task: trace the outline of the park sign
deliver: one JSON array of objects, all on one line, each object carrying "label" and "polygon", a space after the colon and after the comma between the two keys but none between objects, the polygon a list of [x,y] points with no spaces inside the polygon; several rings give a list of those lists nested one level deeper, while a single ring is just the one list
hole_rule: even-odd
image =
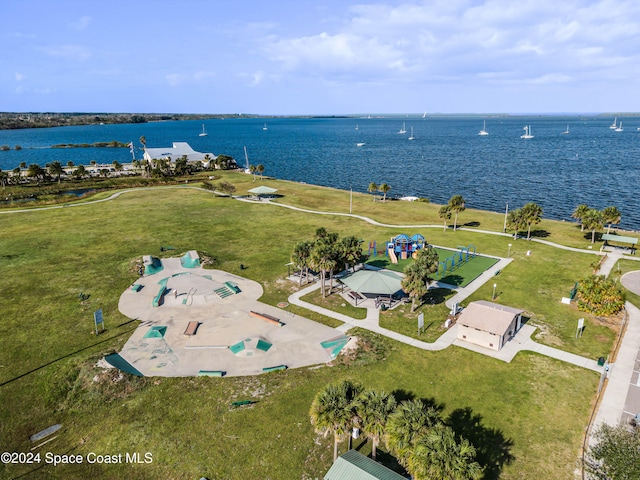
[{"label": "park sign", "polygon": [[[104,327],[104,322],[102,309],[98,309],[98,310],[94,312],[94,319],[96,334],[97,335],[101,332],[103,332],[105,328]],[[101,327],[101,329],[99,332],[99,327]]]},{"label": "park sign", "polygon": [[584,329],[584,318],[580,318],[579,320],[578,318],[578,322],[576,334],[576,338],[581,337]]}]

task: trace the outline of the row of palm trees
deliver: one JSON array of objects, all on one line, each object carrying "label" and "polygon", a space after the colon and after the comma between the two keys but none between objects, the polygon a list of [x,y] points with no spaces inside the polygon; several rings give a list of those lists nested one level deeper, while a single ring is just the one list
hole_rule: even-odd
[{"label": "row of palm trees", "polygon": [[543,209],[537,204],[533,202],[529,202],[520,208],[510,211],[507,217],[507,229],[513,229],[514,233],[514,239],[516,239],[519,231],[527,229],[527,239],[531,239],[531,227],[541,222],[543,213]]},{"label": "row of palm trees", "polygon": [[387,193],[391,190],[392,187],[386,183],[383,183],[379,185],[373,182],[371,182],[368,187],[368,192],[374,194],[373,196],[373,200],[375,203],[376,199],[375,192],[382,192],[383,194],[383,202],[386,202],[386,197]]},{"label": "row of palm trees", "polygon": [[321,290],[323,298],[326,297],[325,280],[328,273],[330,281],[329,292],[333,287],[333,272],[339,272],[345,269],[347,265],[354,265],[361,261],[362,255],[362,240],[350,235],[340,239],[338,234],[328,232],[322,227],[316,230],[314,239],[300,242],[295,245],[292,253],[291,260],[295,267],[300,270],[299,284],[301,285],[303,273],[306,281],[310,269],[321,273]]},{"label": "row of palm trees", "polygon": [[406,400],[398,403],[393,394],[371,389],[365,389],[359,384],[346,379],[329,385],[315,395],[310,410],[311,422],[317,432],[326,436],[330,434],[334,435],[334,463],[337,458],[338,443],[346,438],[351,442],[351,432],[357,427],[372,443],[372,459],[376,459],[377,446],[383,441],[398,461],[411,475],[414,480],[438,479],[447,480],[475,480],[481,478],[484,470],[476,460],[476,449],[469,441],[456,435],[453,429],[444,423],[437,409],[419,400]]},{"label": "row of palm trees", "polygon": [[603,228],[606,223],[607,225],[607,233],[610,232],[611,225],[616,225],[620,223],[621,219],[621,214],[617,207],[613,206],[609,206],[601,210],[590,208],[585,204],[581,204],[577,206],[572,214],[572,218],[574,218],[581,224],[581,231],[584,231],[584,229],[591,230],[592,234],[591,244],[595,242],[595,231]]}]

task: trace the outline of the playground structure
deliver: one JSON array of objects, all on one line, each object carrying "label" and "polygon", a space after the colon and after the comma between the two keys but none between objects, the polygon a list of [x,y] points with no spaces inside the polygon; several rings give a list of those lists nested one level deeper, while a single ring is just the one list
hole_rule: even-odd
[{"label": "playground structure", "polygon": [[466,263],[471,259],[475,258],[477,254],[475,246],[472,244],[468,246],[458,246],[459,250],[443,260],[439,261],[436,277],[439,279],[445,277],[447,273],[451,273],[457,268]]},{"label": "playground structure", "polygon": [[424,248],[428,245],[424,237],[420,234],[415,234],[410,237],[405,234],[401,234],[392,238],[387,244],[387,248],[386,252],[392,263],[397,264],[399,258],[404,260],[410,258],[408,257],[416,258],[418,251]]}]

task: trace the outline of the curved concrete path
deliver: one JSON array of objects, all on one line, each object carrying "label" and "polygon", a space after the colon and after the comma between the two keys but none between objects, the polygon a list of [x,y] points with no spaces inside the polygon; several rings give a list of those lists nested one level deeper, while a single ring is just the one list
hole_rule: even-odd
[{"label": "curved concrete path", "polygon": [[[363,320],[356,319],[301,300],[300,298],[315,290],[320,288],[320,283],[315,283],[289,296],[288,302],[307,309],[344,322],[344,323],[335,329],[345,334],[350,328],[359,327],[366,329],[420,349],[434,351],[442,350],[452,344],[509,363],[519,351],[526,350],[532,351],[555,359],[598,372],[602,371],[603,367],[599,367],[596,361],[538,343],[531,339],[531,335],[535,332],[535,327],[528,325],[522,326],[518,333],[499,352],[479,346],[457,339],[457,326],[455,325],[449,329],[433,343],[425,342],[384,328],[379,325],[379,311],[375,308],[367,308],[367,317]],[[482,284],[478,283],[476,289]]]}]

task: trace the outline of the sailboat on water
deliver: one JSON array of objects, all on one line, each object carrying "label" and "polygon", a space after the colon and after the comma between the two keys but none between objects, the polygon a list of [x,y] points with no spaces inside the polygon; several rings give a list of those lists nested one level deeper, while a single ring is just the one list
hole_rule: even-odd
[{"label": "sailboat on water", "polygon": [[208,135],[205,129],[205,127],[203,123],[202,126],[202,131],[199,135],[200,137],[204,137]]},{"label": "sailboat on water", "polygon": [[409,138],[407,139],[410,140],[415,140],[414,134],[413,131],[413,125],[411,128],[411,134]]},{"label": "sailboat on water", "polygon": [[526,139],[531,139],[535,137],[531,134],[531,129],[530,125],[528,125],[523,128],[525,131],[525,133],[519,138]]},{"label": "sailboat on water", "polygon": [[404,121],[402,127],[398,132],[398,134],[405,134],[407,133],[406,129],[406,125]]},{"label": "sailboat on water", "polygon": [[619,124],[619,126],[613,131],[617,132],[621,132],[623,131],[622,122],[622,120]]},{"label": "sailboat on water", "polygon": [[617,122],[617,116],[616,118],[615,116],[614,121],[612,125],[611,124],[609,128],[615,130],[617,127],[618,129]]},{"label": "sailboat on water", "polygon": [[266,122],[265,124],[264,122],[263,131],[269,130],[268,129]]},{"label": "sailboat on water", "polygon": [[250,174],[252,173],[250,167],[246,146],[244,146],[244,152],[246,161],[245,172],[246,174]]},{"label": "sailboat on water", "polygon": [[478,133],[479,136],[485,136],[489,135],[488,131],[486,129],[486,120],[484,120],[483,127]]},{"label": "sailboat on water", "polygon": [[561,132],[563,134],[568,135],[570,133],[569,129],[569,125],[567,125],[567,127],[565,131]]}]

